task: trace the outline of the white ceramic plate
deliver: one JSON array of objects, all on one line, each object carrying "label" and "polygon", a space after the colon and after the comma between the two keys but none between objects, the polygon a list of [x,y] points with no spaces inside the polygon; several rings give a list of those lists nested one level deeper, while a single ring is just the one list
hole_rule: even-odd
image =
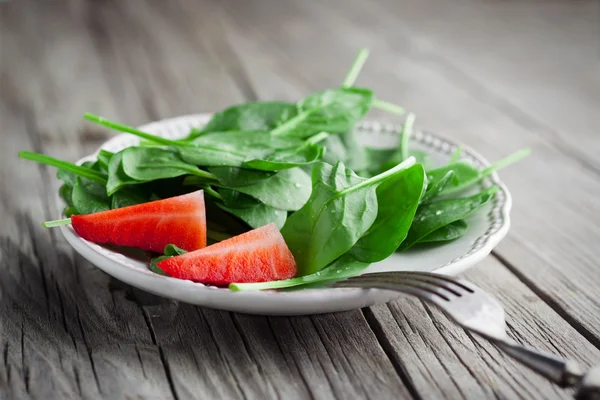
[{"label": "white ceramic plate", "polygon": [[[208,286],[199,283],[162,276],[149,271],[146,262],[87,241],[79,237],[70,226],[64,226],[60,228],[72,247],[85,258],[108,274],[131,285],[161,296],[206,307],[254,314],[275,315],[297,315],[322,313],[354,309],[392,300],[399,295],[388,291],[353,289],[310,289],[284,292],[270,291],[257,292],[253,291],[232,292],[227,289]],[[453,275],[473,266],[487,256],[509,230],[510,220],[511,197],[507,189],[500,181],[497,175],[493,174],[482,184],[486,185],[497,184],[500,188],[492,202],[469,218],[469,229],[463,237],[451,243],[437,247],[396,254],[381,262],[371,265],[365,272],[404,270],[432,271]],[[192,127],[202,126],[211,118],[208,114],[180,117],[156,122],[140,127],[144,131],[169,138],[180,138],[186,136]],[[397,145],[399,137],[399,126],[365,121],[358,126],[361,141],[374,147],[389,147]],[[437,165],[445,163],[456,148],[457,144],[429,133],[417,132],[412,140],[412,146],[416,149],[426,151]],[[138,138],[132,135],[121,134],[106,142],[101,148],[114,152],[138,143]],[[486,160],[468,147],[463,146],[462,157],[482,168],[489,164]],[[94,154],[82,160],[94,159]]]}]

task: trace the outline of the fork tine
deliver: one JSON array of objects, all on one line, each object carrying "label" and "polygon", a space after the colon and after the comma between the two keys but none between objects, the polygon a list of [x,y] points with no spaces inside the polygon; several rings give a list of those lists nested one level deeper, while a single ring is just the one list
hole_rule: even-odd
[{"label": "fork tine", "polygon": [[382,280],[392,282],[404,282],[408,280],[421,282],[446,291],[455,296],[459,297],[466,293],[462,287],[451,284],[434,276],[411,274],[379,274],[367,274],[355,277],[348,278],[349,281],[366,280],[372,281],[375,280]]},{"label": "fork tine", "polygon": [[475,292],[478,288],[474,285],[461,279],[436,273],[417,271],[393,271],[389,272],[379,272],[363,274],[362,277],[372,276],[376,276],[384,278],[390,278],[400,276],[405,276],[422,277],[423,279],[427,279],[431,282],[447,282],[471,293]]},{"label": "fork tine", "polygon": [[410,279],[395,280],[385,279],[349,279],[337,282],[331,286],[334,287],[352,287],[375,288],[395,290],[412,294],[420,298],[424,298],[428,300],[438,300],[442,299],[446,301],[451,301],[447,294],[443,289],[438,286],[422,281]]}]

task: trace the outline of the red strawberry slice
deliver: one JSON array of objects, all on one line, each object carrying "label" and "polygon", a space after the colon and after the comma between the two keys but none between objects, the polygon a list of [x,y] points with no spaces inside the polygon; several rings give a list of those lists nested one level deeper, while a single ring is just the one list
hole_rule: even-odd
[{"label": "red strawberry slice", "polygon": [[260,282],[285,279],[295,276],[297,270],[295,261],[280,232],[274,224],[269,224],[196,251],[173,257],[160,262],[156,265],[171,277],[218,285],[226,285],[233,282],[243,283],[252,282]]},{"label": "red strawberry slice", "polygon": [[83,238],[96,243],[105,243],[123,246],[127,246],[162,253],[166,245],[172,244],[189,251],[197,250],[206,246],[206,223],[203,190],[170,198],[92,214],[71,216],[73,229]]}]

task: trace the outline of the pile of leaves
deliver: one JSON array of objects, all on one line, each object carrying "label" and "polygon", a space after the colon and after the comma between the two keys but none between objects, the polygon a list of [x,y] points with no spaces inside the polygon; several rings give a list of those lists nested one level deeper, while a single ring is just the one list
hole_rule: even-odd
[{"label": "pile of leaves", "polygon": [[[298,265],[298,276],[289,280],[250,284],[231,284],[233,290],[283,288],[342,278],[357,273],[372,263],[421,243],[443,243],[460,238],[468,228],[465,218],[491,200],[497,188],[480,188],[479,192],[466,198],[458,195],[466,189],[477,187],[486,175],[526,155],[524,150],[482,171],[461,158],[459,149],[446,166],[426,170],[426,155],[413,152],[408,148],[415,117],[409,113],[404,122],[400,144],[397,149],[381,150],[364,147],[359,142],[355,127],[373,107],[399,114],[405,113],[402,108],[378,99],[371,89],[355,87],[354,83],[368,55],[367,50],[361,50],[341,86],[314,93],[296,103],[270,101],[239,104],[216,113],[206,125],[192,130],[188,136],[177,140],[160,137],[90,114],[84,116],[88,120],[118,131],[132,134],[142,138],[140,144],[115,153],[100,150],[96,160],[77,165],[41,154],[21,151],[20,157],[59,168],[57,176],[64,183],[59,192],[66,203],[65,216],[92,213],[141,203],[203,189],[206,197],[208,236],[213,243],[271,222],[278,226]],[[169,248],[163,258],[176,254]]]}]

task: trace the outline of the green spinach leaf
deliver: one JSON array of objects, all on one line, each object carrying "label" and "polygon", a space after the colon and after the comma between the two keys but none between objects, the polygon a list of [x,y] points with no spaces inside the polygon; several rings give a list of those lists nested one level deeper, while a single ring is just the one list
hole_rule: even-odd
[{"label": "green spinach leaf", "polygon": [[284,238],[295,258],[298,268],[298,275],[302,276],[316,272],[349,250],[371,226],[377,215],[377,207],[376,188],[378,181],[369,181],[359,177],[340,162],[335,167],[322,163],[316,164],[313,170],[313,187],[311,197],[304,207],[289,217],[281,231]]},{"label": "green spinach leaf", "polygon": [[300,209],[310,197],[311,189],[310,177],[301,168],[294,168],[285,170],[279,172],[269,178],[250,185],[235,188],[235,190],[253,197],[259,200],[269,206],[280,210],[293,211]]},{"label": "green spinach leaf", "polygon": [[144,182],[177,177],[189,174],[209,178],[213,178],[211,174],[185,162],[173,151],[166,149],[151,147],[130,147],[122,151],[122,168],[126,175],[138,181]]},{"label": "green spinach leaf", "polygon": [[418,209],[406,239],[399,247],[400,251],[406,250],[434,231],[454,222],[465,218],[483,206],[490,201],[498,189],[498,186],[493,186],[471,197],[446,199],[421,205]]},{"label": "green spinach leaf", "polygon": [[106,193],[105,187],[99,183],[79,178],[76,181],[72,191],[72,204],[79,214],[90,214],[110,210],[110,200]]},{"label": "green spinach leaf", "polygon": [[181,255],[187,253],[187,251],[176,246],[177,245],[170,244],[165,247],[164,255],[152,258],[149,264],[149,268],[151,271],[161,275],[168,276],[165,272],[157,266],[157,263],[174,256]]},{"label": "green spinach leaf", "polygon": [[107,194],[111,196],[118,192],[122,188],[128,185],[134,185],[141,182],[130,177],[124,172],[122,164],[122,159],[123,151],[121,151],[112,156],[109,162],[108,167],[108,179],[106,185]]},{"label": "green spinach leaf", "polygon": [[418,243],[434,243],[445,242],[458,239],[463,236],[467,229],[468,225],[466,221],[461,219],[453,222],[447,225],[437,229],[426,236],[424,238],[420,239]]},{"label": "green spinach leaf", "polygon": [[371,263],[383,260],[395,252],[406,237],[410,228],[424,188],[425,174],[422,164],[415,164],[380,183],[376,190],[378,209],[377,217],[369,229],[348,252],[359,261]]},{"label": "green spinach leaf", "polygon": [[[214,175],[218,181],[220,185],[233,188],[237,187],[246,186],[258,183],[273,176],[276,172],[272,171],[259,171],[245,168],[227,167],[211,167],[207,170]],[[197,181],[196,177],[191,177],[190,181],[195,180]]]},{"label": "green spinach leaf", "polygon": [[429,178],[427,187],[426,191],[421,199],[421,203],[427,202],[435,198],[441,194],[449,184],[451,184],[453,180],[456,180],[456,174],[454,170],[450,169],[442,176],[433,176],[433,175]]},{"label": "green spinach leaf", "polygon": [[243,167],[259,170],[268,171],[277,171],[312,164],[321,159],[324,149],[321,145],[309,143],[298,147],[276,150],[269,154],[265,155],[258,159],[252,159],[243,163]]},{"label": "green spinach leaf", "polygon": [[207,124],[202,128],[192,133],[189,138],[197,137],[210,132],[239,131],[248,131],[252,130],[269,131],[297,114],[297,106],[293,103],[270,101],[252,102],[236,105],[228,108],[215,114]]}]

